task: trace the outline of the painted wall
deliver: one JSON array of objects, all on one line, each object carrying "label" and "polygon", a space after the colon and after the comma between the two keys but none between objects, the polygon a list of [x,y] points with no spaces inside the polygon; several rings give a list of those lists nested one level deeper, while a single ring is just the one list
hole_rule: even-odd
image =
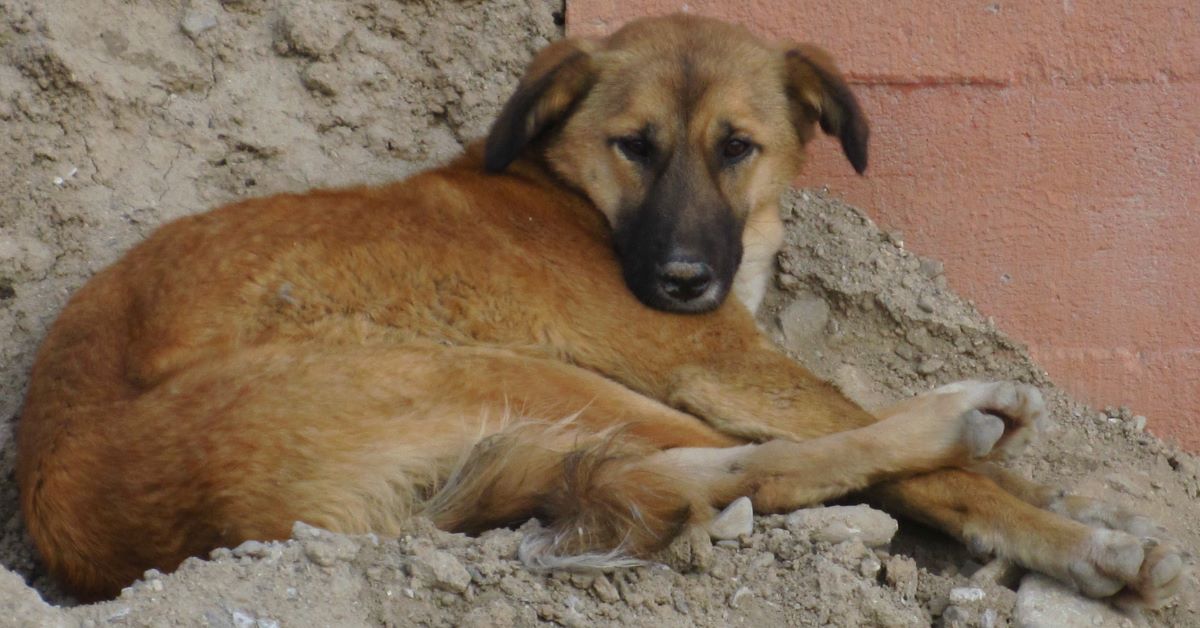
[{"label": "painted wall", "polygon": [[635,16],[685,10],[741,22],[767,37],[815,42],[833,53],[855,86],[873,124],[871,165],[865,178],[856,178],[831,141],[814,146],[811,165],[798,182],[808,186],[826,185],[886,226],[901,231],[910,250],[945,261],[949,283],[1026,345],[1057,382],[1096,406],[1125,404],[1148,417],[1150,430],[1200,451],[1200,144],[1200,4],[1193,0],[1087,0],[852,2],[833,0],[749,0],[740,2],[648,0],[568,0],[568,33],[579,35],[603,34]]}]

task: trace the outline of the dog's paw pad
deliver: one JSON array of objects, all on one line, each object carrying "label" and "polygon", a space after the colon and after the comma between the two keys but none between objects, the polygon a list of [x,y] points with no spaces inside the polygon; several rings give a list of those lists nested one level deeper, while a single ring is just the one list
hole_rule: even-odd
[{"label": "dog's paw pad", "polygon": [[1070,578],[1083,594],[1096,598],[1113,596],[1123,589],[1126,585],[1135,581],[1144,563],[1145,553],[1141,542],[1135,537],[1123,532],[1104,529],[1098,529],[1093,531],[1080,558],[1072,563],[1069,568]]},{"label": "dog's paw pad", "polygon": [[962,416],[965,424],[964,435],[964,442],[972,458],[981,458],[990,454],[996,445],[1004,435],[1006,426],[1004,421],[997,416],[985,413],[979,410],[970,410]]},{"label": "dog's paw pad", "polygon": [[1180,553],[1168,545],[1159,543],[1152,539],[1144,539],[1145,557],[1136,579],[1117,597],[1116,601],[1123,606],[1156,608],[1179,593],[1188,577],[1188,570]]}]

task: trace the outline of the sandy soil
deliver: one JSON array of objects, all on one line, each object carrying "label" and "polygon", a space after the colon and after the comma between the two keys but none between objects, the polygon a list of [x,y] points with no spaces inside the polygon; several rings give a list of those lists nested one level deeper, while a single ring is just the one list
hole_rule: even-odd
[{"label": "sandy soil", "polygon": [[[1084,624],[1200,625],[1194,594],[1151,614],[1116,615],[1102,606],[1036,596],[1037,580],[1005,572],[921,527],[904,523],[895,537],[892,519],[867,507],[814,509],[789,516],[759,517],[752,535],[715,545],[704,536],[686,535],[659,558],[664,564],[600,576],[528,573],[513,557],[523,530],[499,530],[474,539],[440,532],[418,520],[401,539],[339,536],[300,525],[287,542],[251,543],[188,562],[172,575],[150,573],[114,602],[76,607],[40,571],[17,512],[11,435],[36,344],[71,291],[160,223],[246,195],[393,179],[446,158],[484,130],[532,52],[560,34],[551,1],[222,0],[71,0],[58,3],[0,0],[0,323],[0,617],[0,625],[286,626],[291,625],[657,625],[1048,625],[1039,613],[1070,606]],[[1015,378],[1044,386],[1057,423],[1049,438],[1013,465],[1031,478],[1135,506],[1159,519],[1189,549],[1200,542],[1200,463],[1144,431],[1145,420],[1127,409],[1091,410],[1060,393],[1020,347],[947,289],[939,262],[917,257],[855,210],[812,190],[787,198],[789,234],[776,287],[762,313],[763,325],[796,357],[870,406],[965,377]]]}]

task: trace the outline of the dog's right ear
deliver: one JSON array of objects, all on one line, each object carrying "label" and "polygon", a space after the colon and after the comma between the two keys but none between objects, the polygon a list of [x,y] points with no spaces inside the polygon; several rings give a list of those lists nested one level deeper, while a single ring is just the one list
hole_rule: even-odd
[{"label": "dog's right ear", "polygon": [[485,168],[490,172],[500,172],[513,162],[528,145],[551,126],[564,119],[576,103],[585,96],[594,82],[594,69],[589,52],[594,42],[576,38],[558,41],[546,47],[533,60],[515,92],[506,103],[487,136],[485,147]]}]

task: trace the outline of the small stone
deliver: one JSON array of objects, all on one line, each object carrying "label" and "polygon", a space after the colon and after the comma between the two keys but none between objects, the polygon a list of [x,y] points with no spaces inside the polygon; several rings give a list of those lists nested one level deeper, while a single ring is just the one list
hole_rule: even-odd
[{"label": "small stone", "polygon": [[613,603],[620,600],[620,595],[615,585],[611,582],[607,576],[603,574],[599,574],[592,583],[592,588],[598,598],[607,603]]},{"label": "small stone", "polygon": [[885,581],[905,599],[912,599],[915,595],[918,583],[918,570],[914,560],[909,557],[894,555],[888,558],[884,566],[885,570]]},{"label": "small stone", "polygon": [[922,274],[931,279],[936,278],[944,273],[944,265],[940,260],[925,258],[921,258],[919,268]]},{"label": "small stone", "polygon": [[830,308],[822,297],[808,292],[798,294],[792,302],[779,314],[779,323],[789,347],[795,350],[810,346],[823,336],[830,316]]},{"label": "small stone", "polygon": [[941,616],[942,620],[942,626],[945,628],[966,628],[970,623],[970,614],[968,610],[952,605],[944,609]]},{"label": "small stone", "polygon": [[731,596],[729,600],[729,606],[732,608],[737,609],[742,598],[752,595],[752,591],[747,587],[744,586],[737,589]]},{"label": "small stone", "polygon": [[950,590],[949,595],[950,602],[953,604],[965,604],[982,601],[986,595],[983,589],[975,587],[957,587]]},{"label": "small stone", "polygon": [[263,542],[252,540],[244,542],[232,550],[234,557],[247,557],[258,558],[267,554],[267,547]]},{"label": "small stone", "polygon": [[1005,558],[995,558],[976,571],[969,577],[972,583],[983,585],[993,584],[1009,588],[1015,588],[1024,570],[1020,566]]},{"label": "small stone", "polygon": [[866,578],[873,580],[878,574],[882,567],[882,563],[874,554],[866,556],[860,563],[859,568],[860,573]]},{"label": "small stone", "polygon": [[470,573],[466,569],[454,556],[444,551],[438,550],[429,545],[422,543],[415,548],[414,555],[410,564],[410,569],[413,577],[443,589],[460,593],[466,590],[471,581]]},{"label": "small stone", "polygon": [[338,82],[342,74],[336,64],[324,62],[316,62],[307,66],[301,73],[301,82],[306,89],[327,96],[334,96],[339,93]]},{"label": "small stone", "polygon": [[927,294],[922,294],[917,301],[917,306],[922,310],[928,313],[934,312],[936,308],[936,304],[931,296]]},{"label": "small stone", "polygon": [[196,40],[201,34],[218,26],[217,18],[211,14],[193,9],[186,11],[180,22],[180,28],[191,40]]},{"label": "small stone", "polygon": [[733,501],[707,525],[707,530],[713,540],[732,540],[753,532],[753,514],[752,503],[748,497],[743,496]]},{"label": "small stone", "polygon": [[687,526],[666,548],[657,553],[656,559],[676,570],[682,572],[698,571],[703,572],[708,570],[712,563],[713,551],[712,541],[708,531],[699,526]]},{"label": "small stone", "polygon": [[1119,491],[1137,497],[1144,497],[1145,491],[1129,478],[1120,473],[1111,473],[1105,477],[1105,482],[1112,488]]},{"label": "small stone", "polygon": [[285,4],[281,13],[280,25],[282,38],[280,49],[284,52],[290,51],[313,58],[322,58],[331,54],[348,34],[351,28],[344,14],[335,6],[329,3],[290,2]]},{"label": "small stone", "polygon": [[787,516],[785,527],[798,537],[820,542],[836,544],[858,538],[865,546],[873,548],[889,544],[898,529],[897,521],[887,514],[864,505],[854,506],[833,506],[798,510]]},{"label": "small stone", "polygon": [[1143,415],[1137,415],[1132,418],[1132,423],[1133,429],[1139,432],[1144,431],[1146,427],[1147,422],[1147,418]]},{"label": "small stone", "polygon": [[945,364],[942,359],[935,357],[927,357],[920,362],[916,368],[917,372],[923,375],[931,375],[941,370]]}]

